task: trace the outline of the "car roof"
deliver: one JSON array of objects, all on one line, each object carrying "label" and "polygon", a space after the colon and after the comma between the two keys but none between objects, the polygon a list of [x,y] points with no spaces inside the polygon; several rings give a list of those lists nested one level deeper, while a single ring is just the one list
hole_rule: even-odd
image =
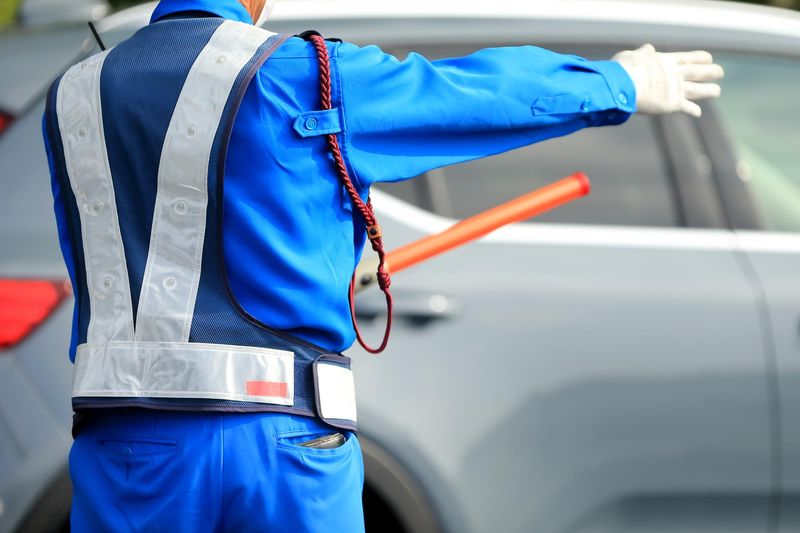
[{"label": "car roof", "polygon": [[[796,38],[800,37],[800,12],[779,8],[716,0],[495,0],[489,2],[465,2],[461,0],[404,0],[395,2],[367,0],[279,0],[271,18],[275,21],[322,19],[348,19],[353,20],[411,18],[459,19],[486,19],[523,18],[531,20],[547,20],[609,22],[625,24],[650,24],[689,27],[700,29],[720,29],[747,32],[760,32],[783,35]],[[140,26],[146,23],[157,2],[150,2],[123,11],[106,18],[104,26],[110,28],[130,24]]]},{"label": "car roof", "polygon": [[[611,48],[638,46],[649,41],[664,50],[698,48],[799,57],[800,53],[800,13],[785,9],[717,0],[493,0],[489,2],[465,2],[461,0],[405,0],[394,2],[367,0],[279,0],[266,26],[273,31],[292,34],[313,28],[328,37],[339,37],[357,44],[378,44],[396,53],[412,49],[423,51],[426,45],[466,45],[471,48],[511,44],[538,44],[559,49],[559,45],[606,45]],[[117,13],[101,21],[100,31],[132,32],[147,23],[157,2],[150,2]],[[452,52],[458,54],[467,51],[459,49]]]}]

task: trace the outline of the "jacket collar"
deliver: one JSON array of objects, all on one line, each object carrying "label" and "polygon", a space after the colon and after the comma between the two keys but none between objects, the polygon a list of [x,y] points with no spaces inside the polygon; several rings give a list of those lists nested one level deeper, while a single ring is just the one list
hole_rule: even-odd
[{"label": "jacket collar", "polygon": [[250,15],[241,3],[237,0],[161,0],[155,9],[151,17],[150,23],[155,22],[165,17],[182,12],[205,12],[209,14],[231,20],[252,24],[253,22]]}]

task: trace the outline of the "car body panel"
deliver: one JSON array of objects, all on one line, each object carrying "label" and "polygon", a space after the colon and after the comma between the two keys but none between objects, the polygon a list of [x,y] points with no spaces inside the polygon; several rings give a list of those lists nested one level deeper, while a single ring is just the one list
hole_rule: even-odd
[{"label": "car body panel", "polygon": [[800,278],[797,274],[800,270],[800,235],[792,234],[750,232],[738,232],[738,240],[750,263],[763,291],[764,305],[768,311],[767,322],[772,334],[772,341],[769,346],[777,374],[777,393],[780,406],[780,429],[779,436],[781,443],[780,479],[782,496],[781,515],[781,531],[791,532],[800,529],[800,418],[799,414],[800,404]]},{"label": "car body panel", "polygon": [[[404,430],[406,445],[422,450],[456,494],[467,531],[529,531],[532,523],[543,531],[633,531],[667,513],[663,531],[681,531],[687,524],[722,531],[766,531],[770,492],[770,418],[766,388],[767,374],[753,292],[735,257],[731,232],[674,230],[579,227],[538,227],[533,225],[500,231],[489,239],[396,276],[394,286],[401,301],[396,310],[395,334],[389,352],[376,360],[354,349],[360,403],[369,407],[370,416],[362,421],[363,432],[370,434],[371,418]],[[374,201],[391,246],[422,236],[421,227],[436,228],[426,217],[377,194]],[[451,317],[422,322],[405,317],[401,300],[405,290],[457,299],[462,310]],[[719,512],[724,503],[737,502],[751,512],[734,515]],[[379,336],[380,319],[363,327],[369,339]],[[685,497],[686,513],[675,513],[677,495]],[[417,232],[409,231],[407,220],[415,220]]]},{"label": "car body panel", "polygon": [[4,510],[0,515],[0,532],[12,531],[26,516],[34,502],[38,501],[51,485],[58,482],[59,475],[64,468],[71,443],[69,393],[71,386],[71,365],[58,348],[64,341],[64,328],[70,328],[72,313],[70,302],[63,302],[49,320],[47,326],[37,330],[23,343],[0,354],[0,432],[3,436],[0,440],[0,501]]}]

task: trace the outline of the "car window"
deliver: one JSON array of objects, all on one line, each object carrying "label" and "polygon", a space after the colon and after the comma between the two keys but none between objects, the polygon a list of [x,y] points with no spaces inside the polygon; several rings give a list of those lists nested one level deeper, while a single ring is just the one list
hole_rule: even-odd
[{"label": "car window", "polygon": [[671,226],[679,224],[667,169],[660,150],[656,128],[650,120],[637,117],[623,127],[585,130],[568,137],[543,142],[494,157],[458,165],[440,170],[447,184],[453,216],[460,218],[472,215],[524,193],[546,185],[575,171],[585,171],[594,184],[592,195],[536,219],[543,222],[656,226]]},{"label": "car window", "polygon": [[797,106],[797,93],[800,86],[800,60],[783,58],[729,54],[716,54],[717,61],[725,67],[726,75],[723,84],[723,94],[719,101],[723,123],[731,136],[738,159],[737,168],[739,176],[748,183],[765,230],[791,232],[800,232],[800,113]]},{"label": "car window", "polygon": [[[674,183],[657,120],[651,117],[635,116],[623,125],[615,127],[590,128],[564,138],[550,140],[491,157],[448,167],[428,173],[422,185],[400,189],[390,185],[381,187],[445,216],[460,218],[470,216],[578,171],[586,172],[594,185],[590,196],[536,218],[537,222],[648,226],[679,226],[682,219],[677,202]],[[418,50],[431,59],[460,52],[454,46],[443,50],[432,47]],[[611,57],[608,50],[577,50],[589,58]],[[556,47],[559,52],[576,53],[572,49]],[[461,53],[469,53],[465,46]]]}]

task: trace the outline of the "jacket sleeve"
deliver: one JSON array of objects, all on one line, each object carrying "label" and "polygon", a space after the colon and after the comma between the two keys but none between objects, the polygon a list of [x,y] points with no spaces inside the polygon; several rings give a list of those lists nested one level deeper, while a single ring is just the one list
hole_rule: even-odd
[{"label": "jacket sleeve", "polygon": [[612,61],[591,61],[575,56],[559,54],[532,46],[485,49],[465,57],[430,61],[413,52],[402,62],[372,45],[362,48],[343,42],[336,50],[344,133],[345,152],[358,183],[365,188],[376,182],[404,180],[432,169],[499,153],[543,140],[568,134],[585,127],[623,123],[635,110],[636,95],[632,81],[619,64]]}]

